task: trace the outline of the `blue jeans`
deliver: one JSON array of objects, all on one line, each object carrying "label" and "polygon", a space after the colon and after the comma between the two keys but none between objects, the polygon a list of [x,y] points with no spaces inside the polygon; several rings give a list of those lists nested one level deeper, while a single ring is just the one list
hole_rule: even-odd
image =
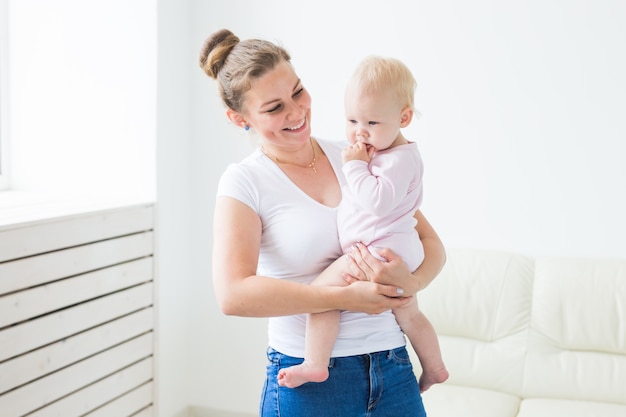
[{"label": "blue jeans", "polygon": [[419,388],[408,354],[404,346],[392,350],[348,357],[332,358],[329,367],[330,376],[327,381],[320,383],[307,383],[295,389],[280,387],[276,381],[279,369],[302,363],[303,359],[286,356],[269,347],[266,380],[261,399],[260,417],[426,417]]}]

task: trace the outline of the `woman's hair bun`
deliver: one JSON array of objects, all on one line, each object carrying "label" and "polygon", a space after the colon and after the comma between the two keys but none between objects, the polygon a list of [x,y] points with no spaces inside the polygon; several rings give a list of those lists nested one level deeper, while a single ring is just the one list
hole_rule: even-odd
[{"label": "woman's hair bun", "polygon": [[239,43],[239,38],[227,29],[221,29],[210,36],[205,42],[201,50],[199,60],[199,64],[203,71],[210,77],[215,79],[222,68],[229,54],[236,44]]}]

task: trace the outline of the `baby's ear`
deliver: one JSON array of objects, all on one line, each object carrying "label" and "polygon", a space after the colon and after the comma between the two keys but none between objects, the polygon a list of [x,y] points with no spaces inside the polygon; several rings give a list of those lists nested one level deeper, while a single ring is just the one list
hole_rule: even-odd
[{"label": "baby's ear", "polygon": [[401,122],[400,127],[403,128],[409,125],[413,117],[414,113],[413,109],[409,107],[406,107],[402,110],[401,115]]}]

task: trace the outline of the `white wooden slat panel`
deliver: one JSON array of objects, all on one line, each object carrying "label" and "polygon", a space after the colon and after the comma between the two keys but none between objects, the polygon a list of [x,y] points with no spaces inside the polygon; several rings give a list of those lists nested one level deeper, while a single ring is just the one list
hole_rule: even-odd
[{"label": "white wooden slat panel", "polygon": [[125,417],[130,416],[147,407],[152,403],[153,383],[148,383],[136,389],[100,408],[90,413],[85,415],[85,417],[109,417],[114,416]]},{"label": "white wooden slat panel", "polygon": [[0,264],[0,294],[11,292],[98,269],[108,266],[151,255],[153,251],[153,232],[145,232],[119,238],[49,253]]},{"label": "white wooden slat panel", "polygon": [[152,258],[148,257],[99,270],[26,290],[13,293],[0,297],[0,328],[15,323],[104,295],[148,281],[152,280]]},{"label": "white wooden slat panel", "polygon": [[155,415],[154,412],[154,406],[150,406],[132,415],[131,417],[152,417]]},{"label": "white wooden slat panel", "polygon": [[14,326],[3,329],[0,333],[0,362],[12,357],[62,339],[103,323],[152,305],[153,295],[153,283],[147,283],[57,312]]},{"label": "white wooden slat panel", "polygon": [[120,417],[135,415],[144,417],[153,416],[153,337],[154,321],[153,296],[154,208],[152,204],[94,210],[58,212],[56,219],[17,213],[18,222],[0,222],[0,417],[50,417],[82,417],[86,414]]},{"label": "white wooden slat panel", "polygon": [[0,363],[0,394],[46,375],[125,341],[152,330],[154,323],[153,308],[147,308],[71,337],[7,361]]},{"label": "white wooden slat panel", "polygon": [[63,221],[69,218],[87,216],[94,216],[105,212],[129,210],[138,206],[152,206],[151,202],[147,201],[114,200],[109,198],[98,198],[90,197],[35,193],[4,191],[0,199],[0,231],[9,230],[19,227],[25,227],[36,224],[44,224],[53,221]]},{"label": "white wooden slat panel", "polygon": [[120,209],[114,209],[102,211],[95,213],[87,213],[64,218],[41,221],[25,224],[15,224],[10,227],[4,226],[0,232],[0,262],[24,257],[106,239],[113,237],[126,235],[152,229],[154,218],[154,210],[152,205],[141,205]]},{"label": "white wooden slat panel", "polygon": [[149,333],[118,346],[57,372],[26,385],[6,393],[0,396],[0,409],[5,417],[20,417],[27,413],[38,409],[65,396],[138,361],[152,355],[153,334]]},{"label": "white wooden slat panel", "polygon": [[[153,358],[151,357],[145,359],[95,383],[32,413],[27,417],[78,417],[86,414],[109,402],[123,397],[139,389],[142,393],[141,406],[133,409],[135,411],[151,403],[152,399],[151,394],[152,384],[148,382],[152,379]],[[100,414],[108,417],[128,415],[130,413],[111,413],[109,414]]]}]

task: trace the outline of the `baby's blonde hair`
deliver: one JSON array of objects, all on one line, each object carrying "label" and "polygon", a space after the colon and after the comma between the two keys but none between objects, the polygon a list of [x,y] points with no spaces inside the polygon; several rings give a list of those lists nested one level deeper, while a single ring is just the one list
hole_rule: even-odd
[{"label": "baby's blonde hair", "polygon": [[414,96],[417,84],[409,68],[402,62],[398,59],[378,56],[368,56],[357,67],[352,75],[350,83],[359,88],[369,92],[373,92],[385,90],[392,92],[395,99],[400,103],[402,107],[409,107],[414,110]]}]

